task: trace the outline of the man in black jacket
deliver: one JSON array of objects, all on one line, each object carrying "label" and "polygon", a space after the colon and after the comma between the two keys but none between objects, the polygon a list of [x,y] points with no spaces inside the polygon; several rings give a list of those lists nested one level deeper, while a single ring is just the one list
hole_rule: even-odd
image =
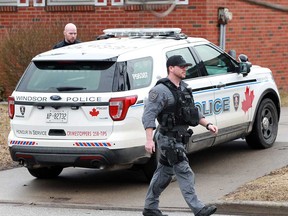
[{"label": "man in black jacket", "polygon": [[56,44],[53,48],[54,49],[55,49],[66,46],[74,44],[81,43],[81,41],[77,40],[77,29],[76,25],[72,23],[68,23],[65,27],[64,30],[63,35],[64,33],[64,40]]}]

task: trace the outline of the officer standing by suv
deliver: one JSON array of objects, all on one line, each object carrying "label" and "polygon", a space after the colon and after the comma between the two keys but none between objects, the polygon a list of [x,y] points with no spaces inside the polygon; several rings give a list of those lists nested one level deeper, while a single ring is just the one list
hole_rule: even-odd
[{"label": "officer standing by suv", "polygon": [[[197,197],[194,187],[194,174],[189,165],[188,159],[185,153],[185,146],[193,132],[188,126],[195,126],[199,124],[203,126],[212,133],[218,134],[218,127],[207,121],[203,115],[195,107],[191,89],[187,88],[188,85],[181,80],[186,77],[186,71],[187,67],[193,65],[186,62],[182,56],[178,55],[169,57],[166,63],[168,77],[159,80],[155,86],[150,90],[148,99],[145,105],[142,120],[146,133],[146,141],[145,148],[148,153],[153,154],[155,151],[155,146],[154,139],[157,143],[157,147],[160,152],[160,159],[156,170],[153,176],[146,196],[143,216],[166,216],[159,209],[159,198],[161,194],[171,181],[173,175],[175,174],[183,196],[188,205],[196,216],[208,216],[216,212],[217,208],[213,205],[207,206],[202,203]],[[153,130],[157,128],[155,122],[156,118],[159,124],[153,140]]]}]

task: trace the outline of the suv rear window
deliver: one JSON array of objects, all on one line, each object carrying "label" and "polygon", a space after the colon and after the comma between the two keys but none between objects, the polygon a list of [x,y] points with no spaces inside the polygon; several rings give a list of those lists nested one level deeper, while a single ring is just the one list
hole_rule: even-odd
[{"label": "suv rear window", "polygon": [[36,61],[31,63],[26,72],[17,89],[18,91],[29,92],[57,92],[61,91],[63,92],[67,91],[80,92],[112,92],[112,86],[115,69],[115,61],[45,61]]}]

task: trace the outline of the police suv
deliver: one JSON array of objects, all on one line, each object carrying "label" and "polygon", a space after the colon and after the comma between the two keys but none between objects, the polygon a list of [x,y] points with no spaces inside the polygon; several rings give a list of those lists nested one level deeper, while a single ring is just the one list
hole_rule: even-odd
[{"label": "police suv", "polygon": [[50,178],[57,177],[65,167],[80,167],[100,169],[119,169],[137,166],[143,169],[149,179],[156,167],[157,153],[150,155],[145,150],[145,132],[141,121],[144,104],[150,90],[158,80],[167,76],[166,63],[167,58],[173,55],[182,55],[186,61],[193,64],[187,69],[185,82],[192,88],[196,105],[209,121],[217,125],[220,133],[216,136],[199,126],[193,128],[194,133],[187,145],[187,152],[190,153],[222,143],[244,137],[248,145],[258,149],[269,148],[274,144],[277,134],[280,111],[280,100],[277,88],[270,70],[250,63],[244,54],[237,59],[205,39],[201,38],[188,37],[177,28],[142,29],[106,29],[103,34],[94,41],[77,44],[41,53],[33,58],[9,99],[9,116],[11,120],[11,131],[8,139],[8,143],[12,159],[27,167],[28,171],[37,178]]}]

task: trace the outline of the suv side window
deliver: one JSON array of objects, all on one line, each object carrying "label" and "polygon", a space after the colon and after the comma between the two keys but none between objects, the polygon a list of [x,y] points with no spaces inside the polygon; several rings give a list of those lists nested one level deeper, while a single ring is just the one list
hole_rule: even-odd
[{"label": "suv side window", "polygon": [[208,75],[227,74],[228,72],[232,72],[235,71],[235,64],[226,56],[222,53],[210,46],[206,44],[205,45],[201,45],[195,46],[195,48],[202,60],[204,64],[207,71]]},{"label": "suv side window", "polygon": [[144,57],[146,58],[141,58],[127,61],[127,68],[128,76],[130,81],[131,89],[137,89],[149,86],[151,82],[152,78],[153,65],[153,61],[152,57]]},{"label": "suv side window", "polygon": [[186,71],[186,75],[185,79],[188,79],[198,77],[198,68],[194,59],[189,49],[190,48],[183,48],[179,49],[167,52],[166,55],[167,59],[172,56],[175,55],[182,55],[186,62],[193,64],[191,65],[193,66],[188,67]]}]

